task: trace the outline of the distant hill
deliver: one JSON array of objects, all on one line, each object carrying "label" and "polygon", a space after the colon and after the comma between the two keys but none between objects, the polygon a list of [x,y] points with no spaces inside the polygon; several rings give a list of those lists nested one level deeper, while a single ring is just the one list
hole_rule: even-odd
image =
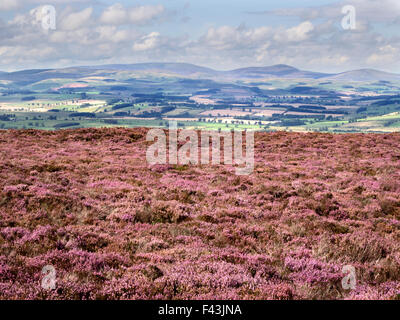
[{"label": "distant hill", "polygon": [[136,71],[140,71],[156,73],[169,73],[187,76],[225,77],[236,78],[247,78],[251,79],[256,78],[309,78],[316,79],[329,76],[329,74],[319,73],[300,70],[290,66],[281,64],[272,66],[262,67],[254,67],[244,68],[228,71],[218,71],[213,69],[185,63],[140,63],[142,64],[114,65],[106,65],[94,67],[88,67],[90,68],[99,70],[102,69],[124,71],[122,70]]},{"label": "distant hill", "polygon": [[355,81],[380,81],[378,80],[391,81],[400,80],[400,75],[371,69],[363,69],[334,74],[323,73],[301,70],[291,66],[283,64],[261,67],[251,67],[243,68],[227,71],[220,71],[209,68],[186,63],[141,63],[137,64],[119,64],[90,67],[85,67],[85,69],[99,70],[136,71],[159,73],[175,74],[183,76],[192,76],[208,78],[226,78],[251,79],[276,78],[285,79],[321,79],[332,80]]},{"label": "distant hill", "polygon": [[326,77],[330,74],[319,73],[307,71],[303,71],[288,65],[281,64],[277,65],[264,67],[254,67],[237,69],[232,71],[227,72],[227,74],[238,77],[243,78],[297,78],[309,78],[316,79]]},{"label": "distant hill", "polygon": [[326,78],[330,80],[353,81],[393,81],[400,80],[400,75],[381,71],[372,69],[361,69],[359,70],[349,71],[329,76]]},{"label": "distant hill", "polygon": [[218,74],[219,72],[210,68],[203,67],[191,64],[185,63],[141,63],[137,64],[117,64],[107,65],[92,67],[87,67],[89,68],[99,70],[106,69],[104,70],[133,71],[141,71],[157,73],[169,73],[183,75],[187,76],[194,75],[204,75],[213,76]]},{"label": "distant hill", "polygon": [[330,74],[301,70],[291,66],[282,64],[263,67],[254,67],[242,68],[229,71],[220,71],[209,68],[186,63],[140,63],[138,64],[115,64],[95,66],[86,66],[57,69],[46,69],[26,70],[14,72],[0,72],[0,80],[10,80],[20,84],[25,84],[53,78],[64,78],[77,79],[90,76],[112,76],[115,72],[126,71],[172,76],[177,76],[201,79],[298,79],[314,79],[348,81],[391,81],[400,80],[400,75],[380,71],[371,69],[364,69],[351,71],[335,74]]},{"label": "distant hill", "polygon": [[76,69],[72,70],[66,69],[33,69],[31,70],[25,70],[7,73],[0,73],[0,80],[6,80],[13,81],[18,84],[22,85],[44,80],[48,79],[61,78],[67,78],[78,79],[86,75],[82,70]]}]

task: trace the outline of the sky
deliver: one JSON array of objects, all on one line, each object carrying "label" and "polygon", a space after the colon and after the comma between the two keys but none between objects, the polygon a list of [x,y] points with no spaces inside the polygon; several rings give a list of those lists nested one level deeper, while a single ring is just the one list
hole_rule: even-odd
[{"label": "sky", "polygon": [[[234,0],[122,0],[118,1],[106,0],[0,0],[0,70],[4,71],[118,63],[164,62],[186,62],[221,70],[253,66],[268,66],[276,64],[287,64],[301,69],[323,72],[340,72],[363,68],[370,68],[400,73],[400,0],[287,0],[283,1],[257,0],[238,1]],[[343,6],[351,6],[354,11],[342,13]],[[54,16],[48,6],[55,8]]]}]

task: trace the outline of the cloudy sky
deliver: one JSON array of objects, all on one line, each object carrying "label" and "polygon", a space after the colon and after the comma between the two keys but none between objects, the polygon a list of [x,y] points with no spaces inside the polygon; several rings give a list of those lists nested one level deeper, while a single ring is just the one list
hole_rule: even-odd
[{"label": "cloudy sky", "polygon": [[[223,70],[241,67],[286,64],[314,71],[337,72],[361,68],[373,68],[400,73],[400,0],[277,0],[163,0],[122,0],[118,2],[110,0],[0,0],[0,70],[7,71],[31,68],[43,68],[114,63],[161,62],[187,62]],[[342,26],[342,7],[352,5],[356,11],[355,29],[344,30]],[[42,7],[52,5],[56,10],[56,30],[49,29],[49,13]]]}]

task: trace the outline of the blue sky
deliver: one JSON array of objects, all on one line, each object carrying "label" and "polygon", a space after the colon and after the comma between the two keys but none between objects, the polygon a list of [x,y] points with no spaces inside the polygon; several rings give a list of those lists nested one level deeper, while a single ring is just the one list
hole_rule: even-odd
[{"label": "blue sky", "polygon": [[[259,0],[236,1],[220,0],[168,0],[164,1],[150,0],[141,1],[133,0],[95,0],[0,0],[0,70],[16,70],[28,68],[44,68],[107,63],[130,63],[160,61],[169,62],[188,62],[223,70],[241,67],[270,65],[283,63],[314,71],[337,72],[362,68],[373,68],[400,73],[400,42],[398,34],[400,23],[400,0],[287,0],[283,1]],[[45,18],[41,8],[45,5],[53,5],[56,10],[56,30],[44,30],[41,23]],[[356,29],[344,30],[341,24],[344,15],[341,11],[344,5],[352,5],[356,13]]]}]

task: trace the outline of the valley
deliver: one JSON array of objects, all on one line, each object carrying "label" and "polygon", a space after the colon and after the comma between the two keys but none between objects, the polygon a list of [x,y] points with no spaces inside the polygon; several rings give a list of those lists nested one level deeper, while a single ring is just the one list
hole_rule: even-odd
[{"label": "valley", "polygon": [[171,63],[144,64],[80,67],[61,69],[29,70],[0,74],[0,129],[33,129],[54,130],[66,128],[137,127],[167,127],[170,120],[178,121],[179,128],[222,130],[292,131],[299,132],[313,131],[343,133],[350,132],[395,132],[400,130],[400,76],[368,69],[342,73],[333,75],[300,70],[286,65],[277,65],[269,67],[247,68],[230,71],[219,71],[187,64]]}]

